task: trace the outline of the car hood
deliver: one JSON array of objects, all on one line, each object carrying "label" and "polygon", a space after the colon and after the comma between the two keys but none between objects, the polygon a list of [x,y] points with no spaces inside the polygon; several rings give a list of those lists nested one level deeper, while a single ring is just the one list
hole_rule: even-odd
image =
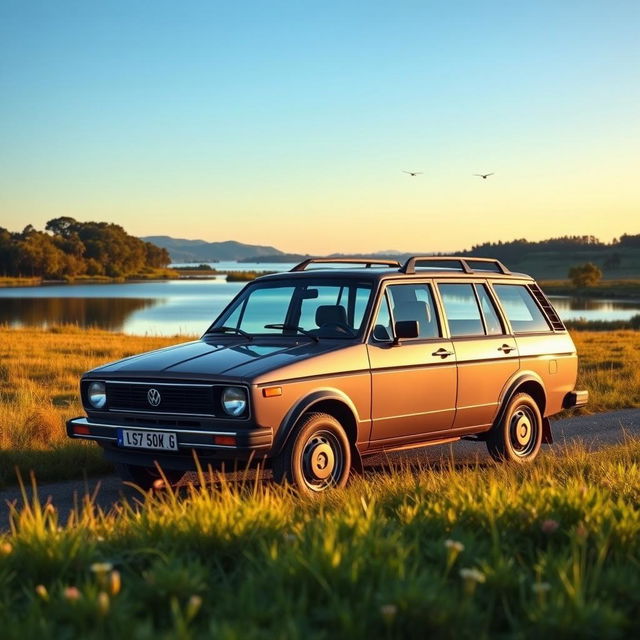
[{"label": "car hood", "polygon": [[105,365],[91,371],[91,376],[100,375],[108,378],[123,377],[156,377],[187,378],[191,377],[216,379],[222,376],[234,379],[250,379],[270,371],[335,350],[343,348],[352,342],[341,340],[323,340],[319,342],[290,339],[279,341],[270,340],[262,342],[255,340],[251,342],[245,340],[213,339],[208,338],[138,355]]}]

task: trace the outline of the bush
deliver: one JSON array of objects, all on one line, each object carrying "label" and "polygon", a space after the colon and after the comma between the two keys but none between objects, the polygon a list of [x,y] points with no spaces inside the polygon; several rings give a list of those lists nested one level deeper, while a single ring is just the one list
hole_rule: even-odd
[{"label": "bush", "polygon": [[590,262],[582,265],[577,265],[570,268],[568,275],[575,287],[580,288],[597,285],[602,277],[602,270],[596,265]]}]

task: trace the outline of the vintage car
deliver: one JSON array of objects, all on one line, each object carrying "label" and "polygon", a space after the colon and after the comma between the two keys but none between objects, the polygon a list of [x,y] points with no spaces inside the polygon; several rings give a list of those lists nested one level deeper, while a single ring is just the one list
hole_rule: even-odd
[{"label": "vintage car", "polygon": [[493,459],[523,463],[533,461],[543,442],[552,442],[549,417],[564,409],[586,404],[588,392],[575,390],[578,357],[572,339],[544,293],[530,276],[511,272],[497,260],[466,257],[415,257],[401,266],[398,262],[369,259],[309,259],[287,272],[260,277],[244,287],[198,340],[135,356],[96,368],[82,376],[80,391],[87,415],[67,422],[68,437],[95,440],[123,477],[147,489],[158,479],[158,466],[172,483],[194,467],[231,468],[259,463],[271,468],[276,482],[288,482],[307,494],[345,485],[352,469],[362,468],[362,458],[384,451],[450,442],[463,437],[485,442]]}]

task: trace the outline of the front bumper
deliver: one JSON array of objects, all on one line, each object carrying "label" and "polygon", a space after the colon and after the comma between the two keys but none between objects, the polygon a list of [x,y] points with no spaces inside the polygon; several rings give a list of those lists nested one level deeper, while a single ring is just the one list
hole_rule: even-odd
[{"label": "front bumper", "polygon": [[[199,429],[185,429],[168,426],[142,426],[130,424],[94,421],[85,417],[70,419],[66,424],[67,435],[71,438],[97,441],[104,449],[106,458],[112,462],[153,466],[157,462],[167,468],[186,470],[195,469],[194,452],[202,465],[212,463],[215,467],[217,462],[257,460],[263,459],[270,451],[273,441],[272,429],[267,428],[249,427],[219,430]],[[177,437],[178,451],[174,452],[168,451],[119,447],[117,438],[118,429],[124,429],[143,431],[175,433]],[[216,444],[216,438],[224,438],[224,442],[230,442],[230,437],[236,444]]]},{"label": "front bumper", "polygon": [[567,393],[564,399],[563,404],[563,408],[567,409],[585,406],[588,402],[589,396],[588,390],[574,390],[574,391]]}]

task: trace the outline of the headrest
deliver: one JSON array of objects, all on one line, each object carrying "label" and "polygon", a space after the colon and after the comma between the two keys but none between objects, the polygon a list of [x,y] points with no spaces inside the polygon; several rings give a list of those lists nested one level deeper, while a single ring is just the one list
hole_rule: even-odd
[{"label": "headrest", "polygon": [[417,301],[401,301],[396,304],[393,311],[395,320],[400,321],[415,320],[419,322],[422,330],[423,325],[430,322],[430,317],[429,310],[425,302]]},{"label": "headrest", "polygon": [[343,325],[347,324],[347,317],[345,308],[340,305],[320,305],[316,311],[315,320],[318,327],[329,325],[341,324]]}]

